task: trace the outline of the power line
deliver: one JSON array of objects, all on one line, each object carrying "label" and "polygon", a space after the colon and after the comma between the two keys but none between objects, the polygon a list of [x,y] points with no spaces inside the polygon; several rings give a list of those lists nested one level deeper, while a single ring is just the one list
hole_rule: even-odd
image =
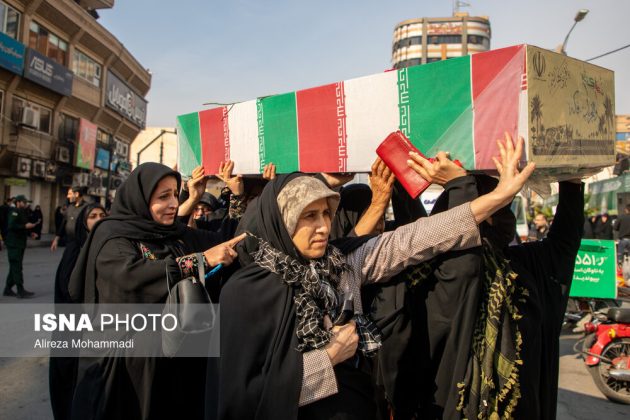
[{"label": "power line", "polygon": [[586,62],[591,61],[614,53],[622,50],[626,48],[630,47],[630,44],[624,46],[619,48],[605,53],[589,59],[585,60]]}]

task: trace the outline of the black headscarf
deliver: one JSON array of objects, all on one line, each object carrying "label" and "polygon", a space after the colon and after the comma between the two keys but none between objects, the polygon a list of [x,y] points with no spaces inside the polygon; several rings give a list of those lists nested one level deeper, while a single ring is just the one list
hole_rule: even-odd
[{"label": "black headscarf", "polygon": [[71,303],[72,301],[69,295],[68,290],[69,279],[79,256],[81,249],[86,241],[89,234],[87,227],[87,219],[92,210],[97,208],[101,209],[105,212],[104,207],[97,203],[91,203],[83,207],[77,218],[75,227],[74,228],[75,234],[72,240],[67,243],[56,273],[55,288],[55,295],[54,297],[55,303]]},{"label": "black headscarf", "polygon": [[163,225],[153,220],[149,207],[151,195],[159,182],[167,176],[173,176],[177,181],[177,187],[179,191],[181,184],[181,177],[179,173],[161,164],[151,162],[141,164],[133,171],[117,191],[111,215],[97,223],[88,237],[85,245],[81,251],[75,268],[70,279],[69,290],[72,299],[78,302],[93,303],[96,299],[95,281],[96,269],[96,258],[105,243],[109,240],[122,237],[140,241],[154,242],[181,238],[187,231],[186,225],[176,221],[170,225]]},{"label": "black headscarf", "polygon": [[343,187],[340,192],[340,202],[334,219],[331,228],[331,239],[343,238],[353,233],[355,227],[359,221],[361,216],[370,205],[372,197],[372,192],[369,186],[365,184],[353,184],[348,186]]}]

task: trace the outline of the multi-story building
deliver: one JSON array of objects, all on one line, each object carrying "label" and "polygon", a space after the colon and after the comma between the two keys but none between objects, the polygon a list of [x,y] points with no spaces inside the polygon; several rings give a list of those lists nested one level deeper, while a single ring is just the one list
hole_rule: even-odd
[{"label": "multi-story building", "polygon": [[476,53],[490,50],[491,30],[488,17],[471,17],[465,12],[456,12],[453,17],[443,18],[424,18],[405,20],[395,26],[392,51],[392,66],[397,69]]},{"label": "multi-story building", "polygon": [[138,135],[132,142],[130,146],[130,161],[133,167],[145,162],[158,162],[173,168],[177,168],[178,144],[177,134],[174,127],[148,127],[142,131]]},{"label": "multi-story building", "polygon": [[129,170],[129,144],[145,126],[147,102],[144,98],[150,87],[151,75],[112,33],[98,23],[96,9],[112,8],[115,0],[0,0],[0,113],[3,117],[0,121],[0,200],[23,193],[41,206],[44,216],[43,231],[48,233],[54,209],[65,200],[67,188],[72,185],[87,186],[94,199],[104,201],[108,191],[114,191]]}]

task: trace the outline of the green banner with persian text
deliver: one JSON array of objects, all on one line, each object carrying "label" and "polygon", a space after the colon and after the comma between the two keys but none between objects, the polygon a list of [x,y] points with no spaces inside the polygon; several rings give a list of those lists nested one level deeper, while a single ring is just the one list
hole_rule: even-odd
[{"label": "green banner with persian text", "polygon": [[617,298],[616,270],[616,257],[615,242],[611,240],[582,240],[576,259],[570,295],[572,297],[599,298]]}]

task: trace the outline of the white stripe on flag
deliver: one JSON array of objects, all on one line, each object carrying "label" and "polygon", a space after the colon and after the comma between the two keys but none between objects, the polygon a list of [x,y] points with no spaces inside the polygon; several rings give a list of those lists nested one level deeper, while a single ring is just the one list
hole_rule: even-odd
[{"label": "white stripe on flag", "polygon": [[391,71],[375,75],[349,80],[344,83],[346,99],[347,147],[348,153],[347,170],[351,172],[369,172],[372,164],[377,156],[375,150],[388,134],[399,129],[399,119],[397,77],[397,71]]},{"label": "white stripe on flag", "polygon": [[258,129],[256,100],[236,104],[230,108],[228,105],[228,118],[230,142],[230,159],[235,162],[235,173],[242,174],[256,174],[260,173],[260,165],[258,141]]}]

